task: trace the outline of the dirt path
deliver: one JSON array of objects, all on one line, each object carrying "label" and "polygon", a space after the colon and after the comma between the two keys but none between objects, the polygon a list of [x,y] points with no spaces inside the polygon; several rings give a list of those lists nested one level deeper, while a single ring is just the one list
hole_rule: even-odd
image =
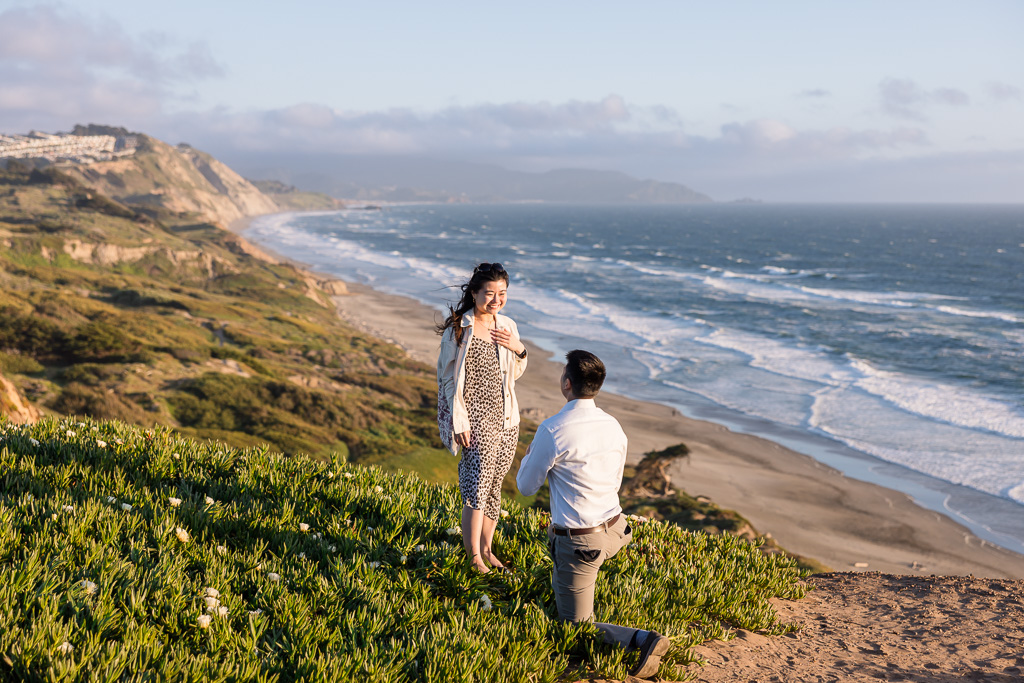
[{"label": "dirt path", "polygon": [[696,650],[706,661],[705,667],[690,667],[696,681],[736,683],[866,681],[903,681],[941,683],[957,681],[1024,682],[1024,581],[962,577],[925,577],[870,573],[838,573],[818,575],[810,579],[818,588],[801,601],[776,601],[781,618],[802,625],[800,632],[779,637],[766,637],[742,630],[733,641],[711,643]]}]

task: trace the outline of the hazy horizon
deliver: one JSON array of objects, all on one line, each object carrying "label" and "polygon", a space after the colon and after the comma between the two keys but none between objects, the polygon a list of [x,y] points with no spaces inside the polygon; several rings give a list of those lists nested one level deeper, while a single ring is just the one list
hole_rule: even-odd
[{"label": "hazy horizon", "polygon": [[862,3],[855,6],[736,3],[718,8],[657,1],[627,11],[610,3],[519,4],[515,9],[487,8],[459,3],[320,6],[302,9],[267,3],[202,3],[185,0],[172,7],[148,6],[121,0],[85,0],[71,4],[0,0],[0,133],[69,130],[78,122],[117,125],[206,150],[226,161],[287,153],[300,160],[333,155],[431,159],[488,164],[515,171],[539,172],[570,168],[618,171],[639,179],[679,183],[723,201],[749,197],[772,202],[1018,203],[1024,176],[1024,50],[1016,34],[1024,23],[1024,5],[1007,1],[967,5],[952,2]]}]

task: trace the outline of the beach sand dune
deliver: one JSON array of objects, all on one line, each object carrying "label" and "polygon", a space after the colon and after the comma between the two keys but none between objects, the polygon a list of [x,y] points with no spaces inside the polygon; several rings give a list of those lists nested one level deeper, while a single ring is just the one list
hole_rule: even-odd
[{"label": "beach sand dune", "polygon": [[741,630],[734,640],[713,642],[695,649],[706,665],[689,667],[696,681],[711,682],[906,681],[924,683],[943,683],[955,681],[985,681],[1005,683],[1024,681],[1024,581],[998,580],[969,577],[923,577],[870,573],[821,574],[809,579],[817,587],[800,601],[774,601],[782,620],[800,625],[800,630],[782,637],[767,637]]}]

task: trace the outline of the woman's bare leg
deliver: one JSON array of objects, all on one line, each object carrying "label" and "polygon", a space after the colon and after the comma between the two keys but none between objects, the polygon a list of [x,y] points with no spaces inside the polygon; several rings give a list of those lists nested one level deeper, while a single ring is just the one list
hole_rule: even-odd
[{"label": "woman's bare leg", "polygon": [[496,527],[497,521],[484,516],[482,521],[482,525],[480,537],[480,548],[483,559],[495,568],[501,568],[504,566],[493,552],[492,546],[492,542]]},{"label": "woman's bare leg", "polygon": [[[463,508],[462,519],[462,532],[465,550],[475,568],[482,573],[486,573],[490,570],[484,560],[481,548],[481,540],[483,536],[483,529],[485,518],[481,510],[477,510],[467,505]],[[493,525],[491,533],[493,534]]]}]

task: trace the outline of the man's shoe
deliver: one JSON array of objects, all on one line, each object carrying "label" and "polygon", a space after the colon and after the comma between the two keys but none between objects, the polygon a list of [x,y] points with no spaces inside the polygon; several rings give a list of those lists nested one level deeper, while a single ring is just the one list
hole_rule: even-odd
[{"label": "man's shoe", "polygon": [[650,678],[656,674],[660,666],[661,657],[669,650],[671,643],[670,639],[654,631],[649,631],[643,643],[639,648],[639,658],[637,666],[630,672],[631,676],[642,678]]}]

